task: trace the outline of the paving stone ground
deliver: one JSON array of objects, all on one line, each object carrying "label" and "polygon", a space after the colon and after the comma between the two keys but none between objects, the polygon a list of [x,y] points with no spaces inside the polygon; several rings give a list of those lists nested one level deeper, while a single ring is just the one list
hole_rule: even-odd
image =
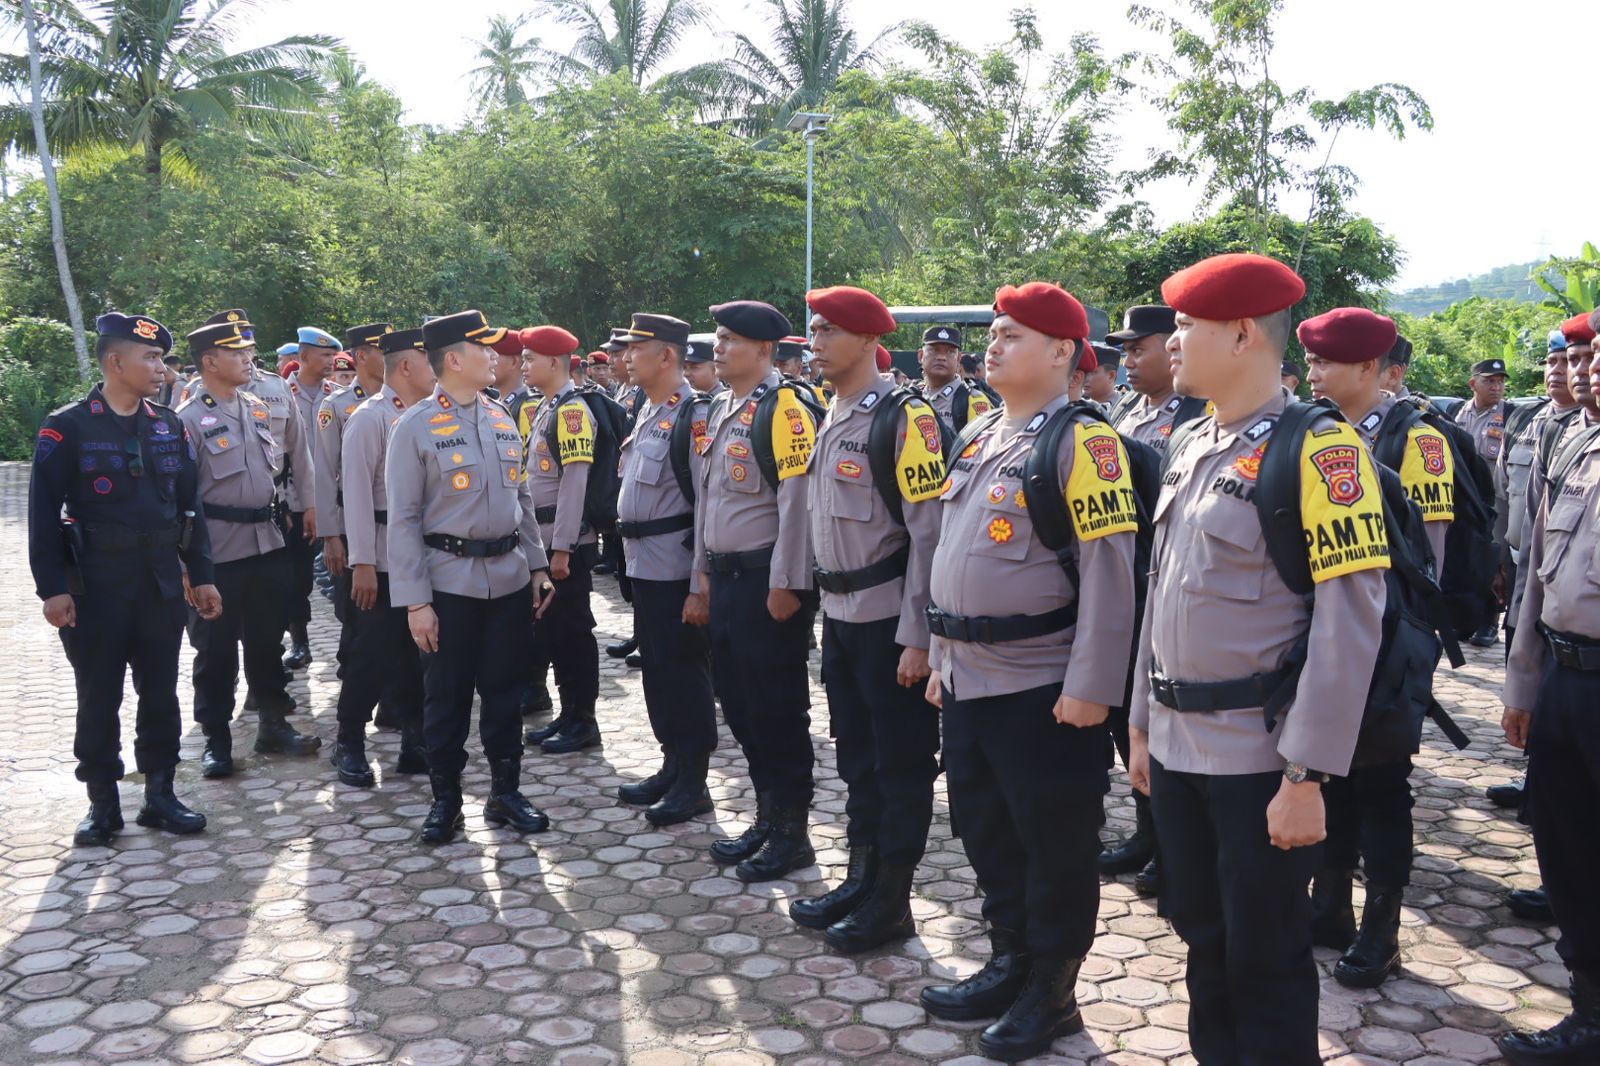
[{"label": "paving stone ground", "polygon": [[[915,887],[919,938],[863,957],[841,958],[785,917],[788,901],[842,875],[844,794],[827,734],[826,704],[813,678],[818,794],[811,832],[820,863],[787,881],[747,887],[706,860],[710,839],[748,826],[755,804],[738,750],[724,728],[713,766],[716,816],[660,831],[613,798],[616,786],[650,773],[655,757],[637,673],[603,658],[603,750],[565,757],[525,756],[526,792],[553,818],[553,830],[530,839],[486,827],[480,815],[488,777],[480,757],[469,764],[466,840],[429,850],[412,839],[429,801],[425,779],[395,776],[396,735],[373,735],[379,785],[363,791],[336,784],[326,761],[249,756],[253,714],[235,723],[241,770],[231,781],[201,781],[197,732],[185,734],[178,792],[211,819],[207,833],[182,839],[134,826],[141,779],[123,781],[128,827],[112,849],[74,849],[70,835],[86,804],[72,772],[73,685],[58,639],[43,621],[25,562],[26,466],[0,465],[0,628],[7,664],[0,676],[0,1064],[88,1063],[567,1064],[571,1066],[975,1062],[978,1025],[933,1021],[916,1004],[920,987],[976,971],[988,952],[973,875],[949,829],[942,780],[931,841]],[[1323,1056],[1342,1065],[1454,1066],[1498,1061],[1491,1037],[1509,1025],[1550,1024],[1569,1006],[1550,931],[1517,921],[1497,901],[1509,889],[1539,883],[1528,832],[1484,800],[1482,790],[1519,772],[1498,731],[1499,646],[1442,675],[1441,697],[1473,738],[1465,752],[1430,744],[1417,760],[1417,868],[1404,916],[1405,974],[1376,991],[1348,992],[1326,976],[1335,956],[1321,948]],[[1049,1061],[1065,1064],[1191,1063],[1185,1035],[1184,945],[1128,883],[1109,882],[1103,889],[1097,941],[1078,985],[1088,1030],[1056,1044]],[[333,741],[333,611],[316,596],[313,668],[295,676],[299,727]],[[602,642],[631,628],[612,581],[595,600]],[[1127,787],[1120,777],[1109,805],[1108,836],[1132,827]]]}]

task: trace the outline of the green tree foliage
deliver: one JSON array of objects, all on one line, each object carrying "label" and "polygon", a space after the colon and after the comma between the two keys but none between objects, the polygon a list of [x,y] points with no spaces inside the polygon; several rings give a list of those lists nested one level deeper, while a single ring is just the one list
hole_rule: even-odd
[{"label": "green tree foliage", "polygon": [[522,32],[534,15],[531,11],[517,16],[496,15],[491,18],[486,37],[476,43],[478,47],[476,57],[481,63],[469,73],[479,109],[486,110],[492,107],[515,107],[528,103],[526,84],[538,77],[547,62],[538,38],[523,39]]},{"label": "green tree foliage", "polygon": [[1413,342],[1414,350],[1407,383],[1413,388],[1431,395],[1467,396],[1472,364],[1487,358],[1505,358],[1508,367],[1508,395],[1543,395],[1542,368],[1549,333],[1565,316],[1560,309],[1515,300],[1475,297],[1423,318],[1398,313],[1394,316],[1401,333]]},{"label": "green tree foliage", "polygon": [[62,322],[30,317],[13,319],[0,329],[0,432],[0,458],[13,459],[25,458],[32,454],[35,436],[46,415],[81,392],[73,350],[72,329]]},{"label": "green tree foliage", "polygon": [[1567,316],[1590,312],[1600,305],[1600,252],[1591,242],[1585,242],[1578,256],[1570,259],[1551,258],[1543,268],[1529,275],[1547,294],[1543,304],[1563,310]]}]

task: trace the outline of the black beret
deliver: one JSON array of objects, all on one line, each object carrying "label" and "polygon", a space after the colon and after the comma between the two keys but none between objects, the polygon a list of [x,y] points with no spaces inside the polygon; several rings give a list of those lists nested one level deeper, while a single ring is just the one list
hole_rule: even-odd
[{"label": "black beret", "polygon": [[506,330],[502,328],[490,328],[480,310],[471,310],[431,319],[423,326],[424,346],[430,351],[469,341],[486,347],[494,345],[504,337]]},{"label": "black beret", "polygon": [[635,312],[631,317],[631,325],[625,330],[613,332],[613,340],[620,339],[624,345],[631,342],[656,340],[679,345],[687,345],[690,331],[689,323],[670,316]]},{"label": "black beret", "polygon": [[1505,360],[1496,358],[1479,361],[1473,365],[1472,372],[1474,376],[1484,376],[1507,375]]},{"label": "black beret", "polygon": [[1292,376],[1298,378],[1302,377],[1301,370],[1291,361],[1286,359],[1282,361],[1280,369],[1281,376]]},{"label": "black beret", "polygon": [[756,301],[735,301],[711,306],[709,310],[717,324],[751,340],[777,342],[794,333],[790,322],[778,309],[767,303]]},{"label": "black beret", "polygon": [[418,328],[394,330],[384,333],[377,340],[377,344],[385,355],[408,350],[424,350],[423,329]]},{"label": "black beret", "polygon": [[933,326],[924,331],[922,338],[923,345],[939,343],[952,345],[959,348],[961,341],[961,332],[958,328],[947,326]]},{"label": "black beret", "polygon": [[366,345],[378,345],[382,336],[393,331],[394,327],[389,322],[378,322],[349,328],[345,332],[344,348],[351,349]]},{"label": "black beret", "polygon": [[164,355],[171,350],[173,339],[170,331],[155,319],[140,315],[129,316],[112,311],[97,318],[95,328],[99,337],[121,339],[160,347]]},{"label": "black beret", "polygon": [[979,367],[979,359],[977,355],[970,353],[960,355],[960,365],[962,370],[969,373],[976,373]]},{"label": "black beret", "polygon": [[1413,352],[1413,344],[1402,335],[1397,335],[1396,340],[1384,360],[1391,364],[1408,366]]},{"label": "black beret", "polygon": [[1126,309],[1123,328],[1120,332],[1108,333],[1105,340],[1122,343],[1157,334],[1169,334],[1176,331],[1174,308],[1162,305],[1136,305]]}]

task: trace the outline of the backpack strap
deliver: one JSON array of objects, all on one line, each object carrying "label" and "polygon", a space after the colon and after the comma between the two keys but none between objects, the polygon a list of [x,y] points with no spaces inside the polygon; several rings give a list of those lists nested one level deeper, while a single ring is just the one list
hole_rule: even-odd
[{"label": "backpack strap", "polygon": [[1582,407],[1576,406],[1570,410],[1553,416],[1541,426],[1537,449],[1541,467],[1548,481],[1555,462],[1555,457],[1560,445],[1561,438],[1569,422],[1580,415]]},{"label": "backpack strap", "polygon": [[1379,428],[1372,450],[1374,461],[1397,472],[1403,464],[1406,445],[1410,431],[1418,422],[1423,421],[1423,413],[1417,405],[1401,400],[1393,405]]},{"label": "backpack strap", "polygon": [[965,451],[981,436],[990,431],[1003,417],[1003,409],[995,408],[976,419],[970,422],[960,431],[950,449],[950,457],[952,462],[960,458]]},{"label": "backpack strap", "polygon": [[1175,458],[1186,448],[1188,444],[1204,427],[1208,423],[1205,418],[1191,420],[1175,428],[1169,439],[1168,446],[1161,467],[1162,480],[1165,484],[1166,476]]},{"label": "backpack strap", "polygon": [[1566,481],[1591,443],[1600,437],[1600,425],[1586,429],[1563,447],[1556,457],[1549,481],[1550,488],[1548,498],[1553,500],[1561,495]]},{"label": "backpack strap", "polygon": [[1268,554],[1285,585],[1298,595],[1309,596],[1314,588],[1301,517],[1300,454],[1305,436],[1314,422],[1323,416],[1345,421],[1337,408],[1328,401],[1310,403],[1291,401],[1280,415],[1274,428],[1259,471],[1254,502],[1260,519]]},{"label": "backpack strap", "polygon": [[1207,411],[1208,401],[1200,397],[1188,396],[1182,396],[1178,408],[1174,411],[1172,423],[1175,432],[1179,428],[1204,416]]},{"label": "backpack strap", "polygon": [[708,407],[712,398],[706,393],[693,391],[687,404],[674,423],[669,439],[669,458],[674,475],[681,492],[689,504],[694,505],[696,501],[692,467],[692,455],[695,445],[693,428],[695,410],[703,406]]},{"label": "backpack strap", "polygon": [[962,433],[966,427],[969,419],[970,405],[970,392],[964,381],[958,376],[953,384],[953,389],[951,395],[951,422],[953,430],[958,434]]},{"label": "backpack strap", "polygon": [[1505,432],[1507,441],[1511,440],[1524,429],[1541,410],[1551,402],[1547,396],[1537,401],[1513,406],[1506,422]]},{"label": "backpack strap", "polygon": [[780,482],[776,459],[772,450],[772,428],[780,392],[788,390],[811,415],[815,423],[820,423],[827,411],[819,403],[788,381],[781,379],[776,386],[759,385],[750,398],[757,403],[751,431],[752,447],[758,468],[769,488],[776,492]]},{"label": "backpack strap", "polygon": [[[1053,551],[1076,592],[1081,586],[1079,569],[1073,550],[1075,539],[1060,475],[1058,459],[1064,434],[1069,433],[1073,424],[1081,420],[1106,423],[1105,415],[1090,403],[1079,399],[1054,412],[1037,433],[1024,465],[1023,482],[1029,515],[1041,543]],[[1142,522],[1146,520],[1136,495],[1135,502]]]},{"label": "backpack strap", "polygon": [[904,505],[896,469],[900,458],[899,440],[902,413],[911,405],[921,408],[931,418],[938,437],[941,456],[947,464],[950,456],[951,441],[943,423],[925,400],[911,388],[901,386],[892,390],[876,402],[868,434],[867,458],[874,485],[892,520],[898,525],[904,526]]}]

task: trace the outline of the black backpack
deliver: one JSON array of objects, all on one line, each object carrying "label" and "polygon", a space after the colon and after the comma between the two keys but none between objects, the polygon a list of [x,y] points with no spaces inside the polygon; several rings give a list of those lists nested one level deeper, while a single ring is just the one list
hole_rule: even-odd
[{"label": "black backpack", "polygon": [[[589,530],[608,533],[614,530],[617,519],[617,505],[620,488],[620,444],[632,431],[633,420],[624,407],[597,386],[587,385],[574,391],[574,395],[587,406],[595,425],[596,434],[594,456],[586,486],[583,521]],[[557,464],[561,464],[558,442],[558,408],[544,432],[547,448]]]},{"label": "black backpack", "polygon": [[1504,431],[1505,435],[1504,440],[1507,447],[1529,424],[1538,413],[1542,409],[1552,401],[1546,396],[1528,403],[1513,405],[1507,419]]},{"label": "black backpack", "polygon": [[1580,417],[1583,407],[1575,406],[1565,412],[1554,414],[1541,426],[1537,445],[1538,469],[1544,472],[1546,479],[1550,478],[1562,437],[1568,425],[1575,417]]},{"label": "black backpack", "polygon": [[781,391],[789,391],[812,416],[814,423],[820,423],[827,410],[814,395],[794,386],[790,381],[780,379],[779,385],[770,388],[764,384],[757,387],[751,398],[756,404],[751,431],[751,439],[756,464],[768,486],[776,493],[780,482],[776,459],[772,450],[772,425]]},{"label": "black backpack", "polygon": [[1494,622],[1499,603],[1492,587],[1501,554],[1494,540],[1495,490],[1492,472],[1477,452],[1470,434],[1435,412],[1407,399],[1394,404],[1379,429],[1372,452],[1377,463],[1397,473],[1402,467],[1409,431],[1420,422],[1440,432],[1448,441],[1454,458],[1454,517],[1447,532],[1444,567],[1437,575],[1446,613],[1456,637],[1465,638]]},{"label": "black backpack", "polygon": [[704,431],[706,415],[703,410],[708,408],[713,398],[707,393],[693,391],[689,399],[686,408],[675,421],[669,439],[669,458],[674,477],[687,502],[693,506],[697,501],[692,468],[692,457],[695,446],[695,411],[702,410],[700,422],[702,432]]}]

